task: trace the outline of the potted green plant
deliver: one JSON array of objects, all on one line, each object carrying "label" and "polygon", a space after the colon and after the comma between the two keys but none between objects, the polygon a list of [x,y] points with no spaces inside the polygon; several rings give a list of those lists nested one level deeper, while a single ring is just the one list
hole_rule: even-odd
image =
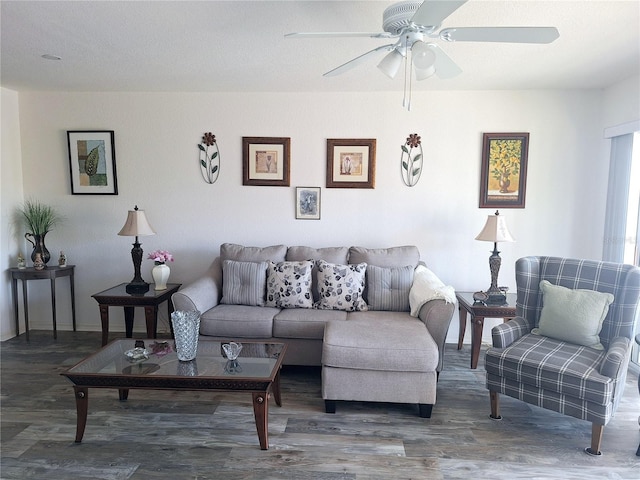
[{"label": "potted green plant", "polygon": [[26,200],[20,211],[25,225],[29,231],[25,234],[25,238],[34,246],[31,256],[32,261],[35,260],[36,254],[39,252],[45,264],[50,260],[50,254],[44,243],[45,235],[61,222],[62,218],[55,209],[36,200]]}]

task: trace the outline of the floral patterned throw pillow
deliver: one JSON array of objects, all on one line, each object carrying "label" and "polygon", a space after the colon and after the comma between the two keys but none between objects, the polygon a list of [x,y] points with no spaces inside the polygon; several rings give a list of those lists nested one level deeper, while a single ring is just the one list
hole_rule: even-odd
[{"label": "floral patterned throw pillow", "polygon": [[312,283],[312,277],[313,261],[300,261],[298,262],[280,262],[278,263],[270,262],[267,271],[267,285],[266,306],[281,308],[313,308],[313,299],[311,287]]},{"label": "floral patterned throw pillow", "polygon": [[331,264],[319,259],[316,264],[317,270],[319,301],[315,304],[315,308],[322,309],[352,311],[365,311],[369,308],[363,298],[365,275],[367,266],[366,262],[355,265],[349,265]]}]

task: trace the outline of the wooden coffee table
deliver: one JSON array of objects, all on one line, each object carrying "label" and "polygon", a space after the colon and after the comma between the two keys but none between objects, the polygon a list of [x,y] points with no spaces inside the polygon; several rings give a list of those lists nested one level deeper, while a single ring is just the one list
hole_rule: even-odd
[{"label": "wooden coffee table", "polygon": [[[135,347],[135,339],[121,339],[112,342],[63,373],[74,384],[77,412],[77,425],[75,443],[81,443],[87,422],[89,388],[118,388],[121,402],[127,400],[129,389],[173,390],[178,391],[217,391],[244,392],[252,394],[255,421],[261,449],[268,450],[268,395],[270,389],[277,405],[281,407],[280,382],[280,371],[287,344],[256,342],[242,342],[243,348],[236,364],[232,364],[223,356],[220,342],[199,340],[197,358],[189,363],[177,360],[174,341],[168,342],[173,351],[161,356],[154,354],[142,362],[131,362],[124,353]],[[156,339],[143,340],[148,352]]]}]

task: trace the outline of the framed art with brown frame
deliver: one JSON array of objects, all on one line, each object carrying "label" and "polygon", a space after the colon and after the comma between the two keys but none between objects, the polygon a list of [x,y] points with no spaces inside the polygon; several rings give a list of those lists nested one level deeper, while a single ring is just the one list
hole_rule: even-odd
[{"label": "framed art with brown frame", "polygon": [[327,139],[327,159],[326,188],[375,188],[376,139]]},{"label": "framed art with brown frame", "polygon": [[84,194],[118,195],[115,156],[114,131],[107,131],[67,131],[71,188],[71,193],[75,195]]},{"label": "framed art with brown frame", "polygon": [[286,137],[243,137],[243,185],[256,186],[289,186],[290,182],[290,138]]},{"label": "framed art with brown frame", "polygon": [[528,155],[529,133],[483,133],[483,141],[481,171],[480,199],[479,208],[525,208],[526,179]]}]

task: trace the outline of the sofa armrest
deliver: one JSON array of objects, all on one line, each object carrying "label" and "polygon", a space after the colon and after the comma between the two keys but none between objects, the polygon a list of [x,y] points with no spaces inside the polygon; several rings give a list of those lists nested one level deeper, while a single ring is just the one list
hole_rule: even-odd
[{"label": "sofa armrest", "polygon": [[504,348],[510,345],[515,341],[531,331],[532,328],[524,318],[520,317],[516,317],[501,324],[495,326],[492,330],[492,343],[494,348]]},{"label": "sofa armrest", "polygon": [[172,295],[172,300],[175,310],[196,310],[203,313],[217,305],[221,297],[222,289],[222,276],[221,263],[218,256],[214,261],[204,276],[187,285]]},{"label": "sofa armrest", "polygon": [[445,300],[435,299],[427,302],[421,307],[419,312],[418,317],[425,325],[438,347],[439,355],[439,360],[437,369],[438,373],[442,370],[444,358],[444,352],[446,337],[455,309],[455,304],[446,302]]}]

